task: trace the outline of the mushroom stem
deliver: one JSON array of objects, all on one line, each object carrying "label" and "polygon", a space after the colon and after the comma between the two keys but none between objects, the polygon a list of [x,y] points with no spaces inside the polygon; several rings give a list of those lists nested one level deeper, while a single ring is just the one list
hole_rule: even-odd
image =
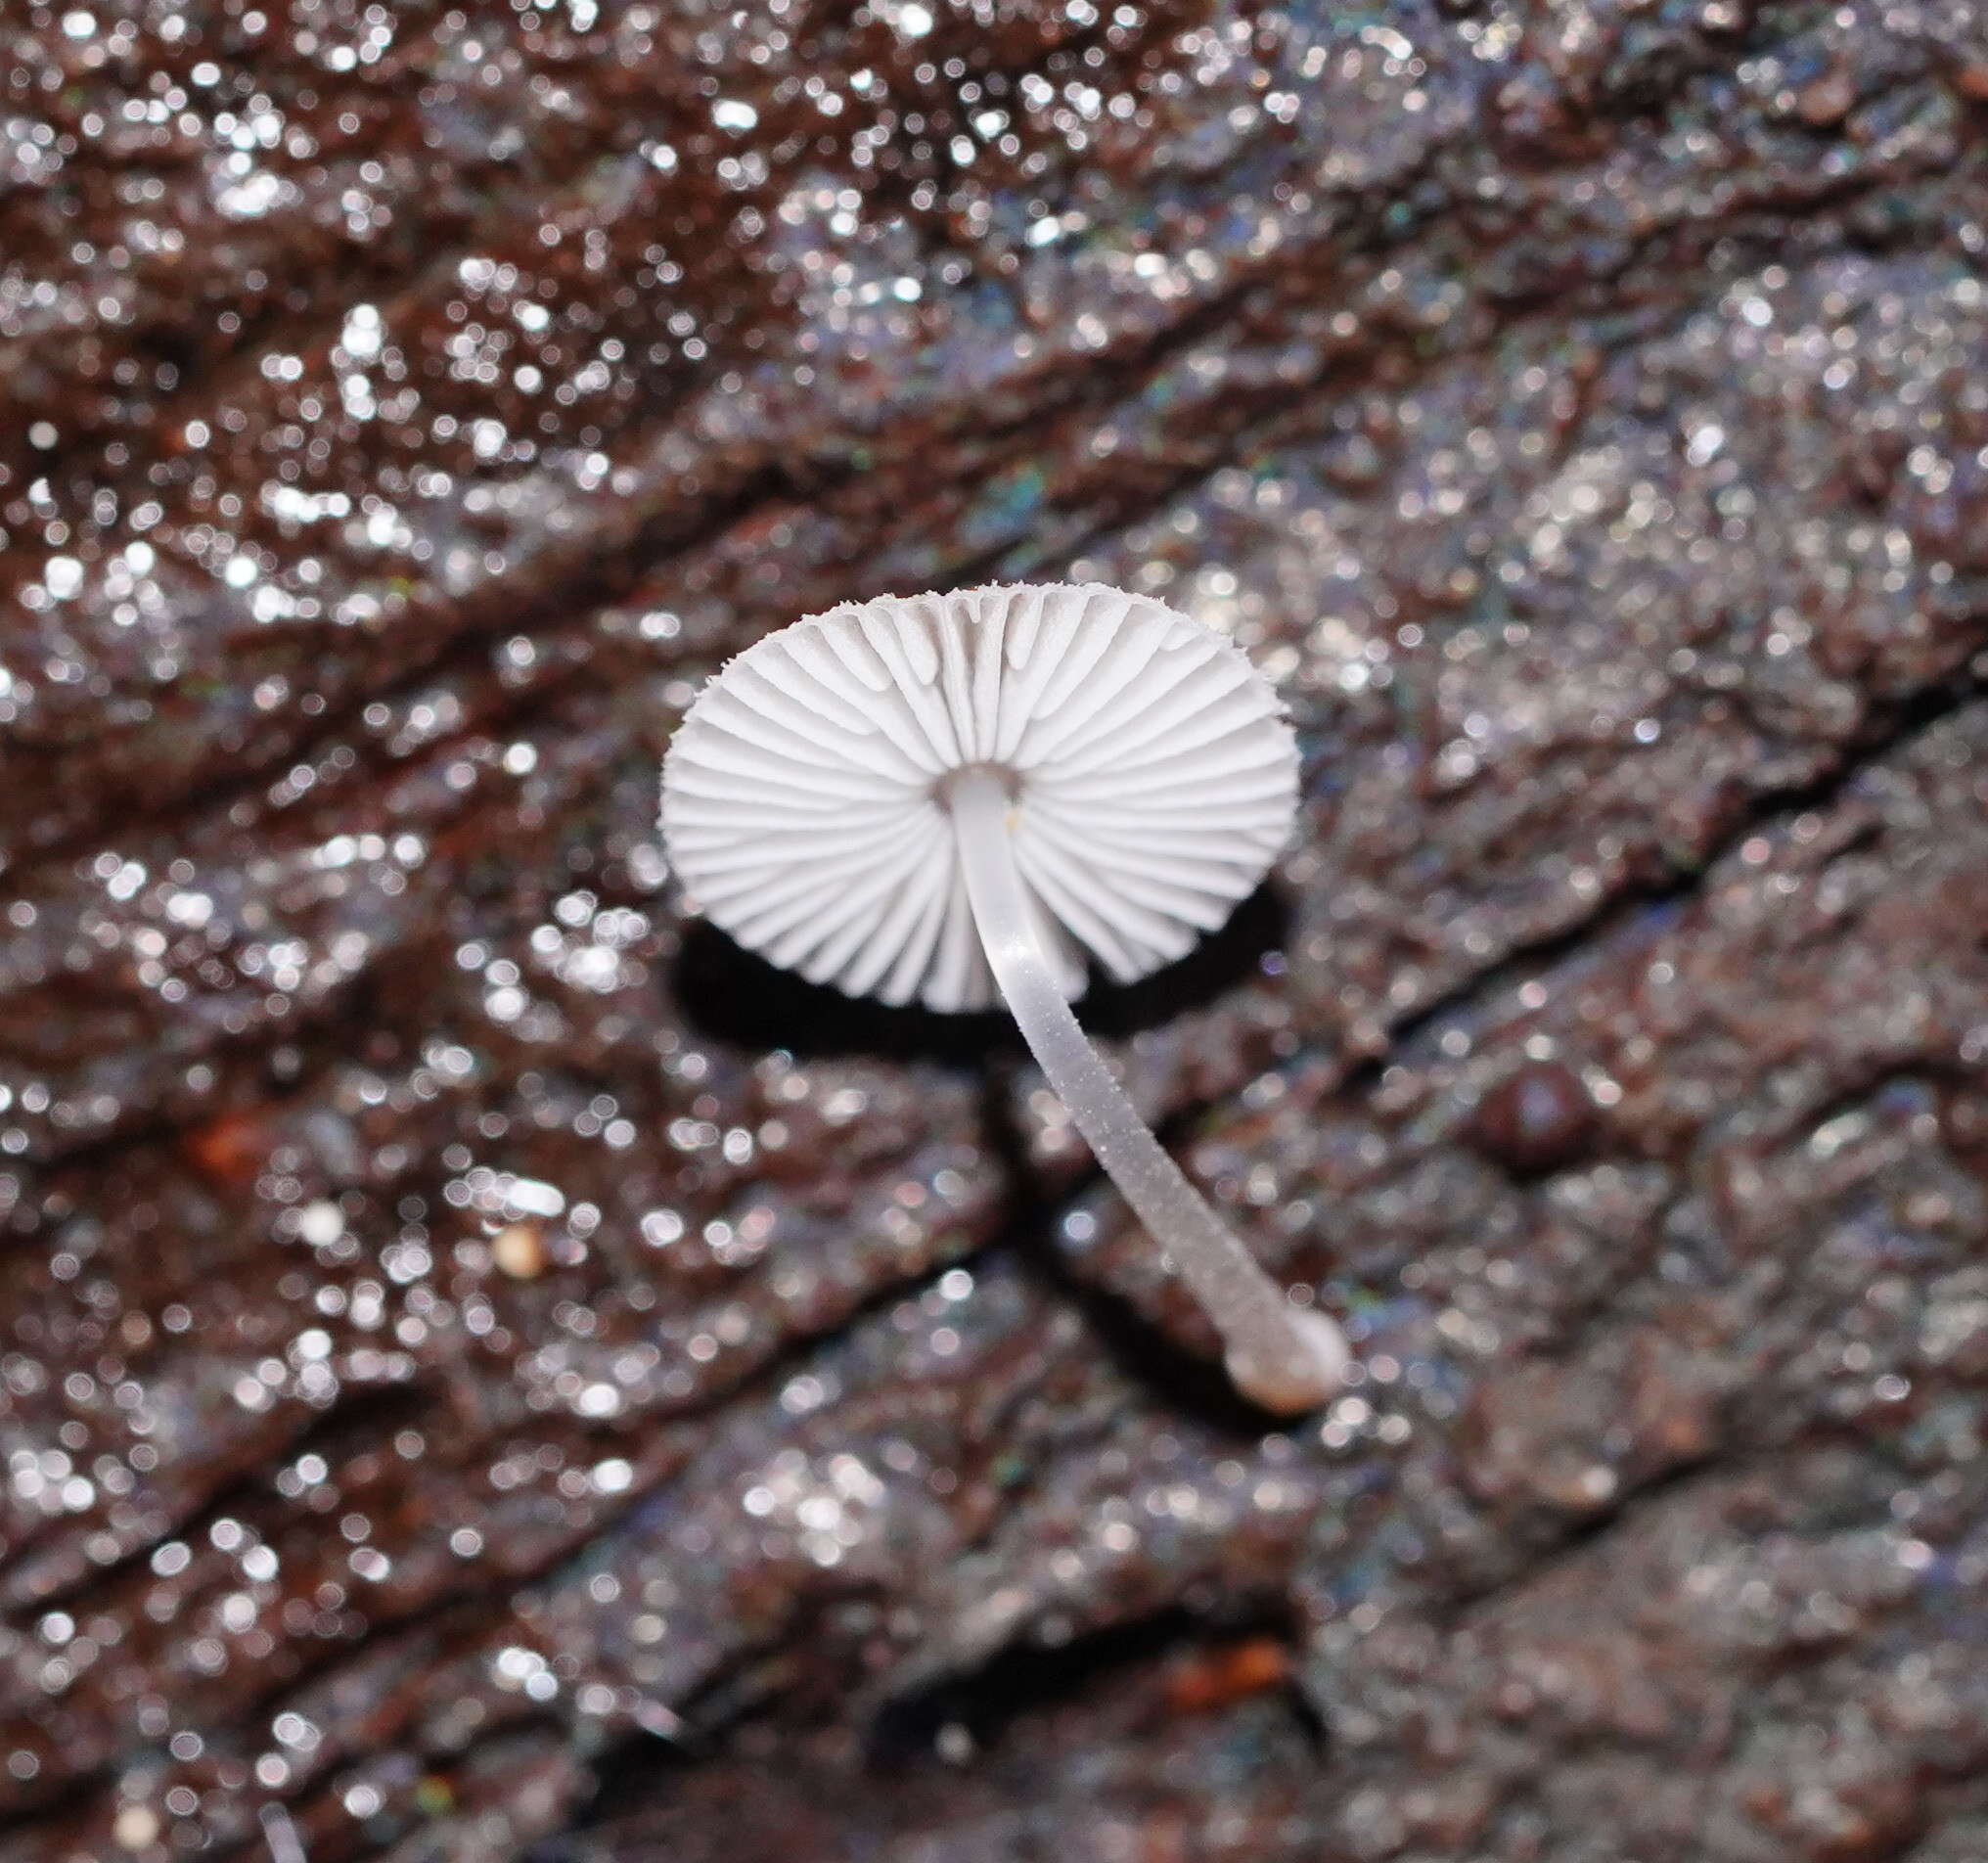
[{"label": "mushroom stem", "polygon": [[1034,923],[1011,844],[1011,794],[998,774],[983,766],[961,770],[947,788],[971,906],[994,977],[1032,1054],[1103,1165],[1155,1240],[1164,1248],[1222,1338],[1228,1374],[1241,1391],[1267,1409],[1290,1415],[1314,1408],[1339,1388],[1350,1355],[1342,1332],[1328,1316],[1292,1304],[1197,1193],[1162,1148],[1085,1036],[1056,981]]}]

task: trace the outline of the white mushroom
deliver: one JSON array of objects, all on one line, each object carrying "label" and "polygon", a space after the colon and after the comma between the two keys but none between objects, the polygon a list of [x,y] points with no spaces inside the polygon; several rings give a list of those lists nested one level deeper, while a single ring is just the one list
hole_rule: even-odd
[{"label": "white mushroom", "polygon": [[664,761],[661,816],[671,859],[695,905],[746,948],[820,984],[949,1013],[987,1007],[999,993],[1076,1124],[1222,1335],[1231,1378],[1253,1400],[1284,1413],[1312,1408],[1339,1387],[1349,1358],[1344,1337],[1328,1317],[1288,1300],[1168,1158],[1091,1046],[1067,1005],[1084,985],[1086,952],[1117,980],[1132,980],[1182,955],[1254,887],[1288,836],[1295,805],[1296,750],[1274,692],[1233,644],[1158,603],[1101,586],[1014,586],[844,606],[773,633],[729,663],[693,705]]}]

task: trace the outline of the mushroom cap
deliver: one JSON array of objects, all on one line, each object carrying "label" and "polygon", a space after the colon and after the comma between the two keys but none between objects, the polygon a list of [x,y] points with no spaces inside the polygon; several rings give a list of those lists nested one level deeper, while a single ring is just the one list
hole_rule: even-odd
[{"label": "mushroom cap", "polygon": [[949,777],[975,765],[997,771],[1010,787],[1012,850],[1059,983],[1069,998],[1083,989],[1086,951],[1114,978],[1128,982],[1181,956],[1253,889],[1288,837],[1296,801],[1296,746],[1276,694],[1240,650],[1218,633],[1152,600],[1100,585],[1013,585],[845,605],[771,633],[725,666],[694,703],[663,762],[662,823],[670,858],[695,906],[746,948],[820,984],[944,1012],[983,1009],[997,998],[969,904],[947,797]]}]

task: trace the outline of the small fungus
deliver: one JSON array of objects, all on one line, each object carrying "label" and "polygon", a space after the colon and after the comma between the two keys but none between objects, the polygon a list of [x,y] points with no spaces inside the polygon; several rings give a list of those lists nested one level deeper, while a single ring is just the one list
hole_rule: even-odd
[{"label": "small fungus", "polygon": [[536,1223],[519,1222],[506,1225],[490,1240],[491,1258],[502,1273],[513,1279],[529,1280],[538,1278],[548,1267],[548,1254],[541,1230]]},{"label": "small fungus", "polygon": [[120,1807],[113,1819],[112,1829],[113,1840],[122,1849],[135,1852],[147,1850],[155,1843],[161,1832],[162,1824],[157,1812],[144,1803],[130,1802]]},{"label": "small fungus", "polygon": [[1295,807],[1296,749],[1275,694],[1239,650],[1214,632],[1152,601],[1101,586],[1010,586],[844,606],[773,633],[729,663],[693,704],[665,758],[661,816],[672,862],[697,907],[746,948],[818,983],[942,1012],[975,1011],[1002,998],[1075,1123],[1221,1334],[1232,1381],[1266,1408],[1292,1414],[1320,1404],[1340,1386],[1349,1353],[1335,1323],[1288,1299],[1165,1154],[1084,1035],[1068,1005],[1085,984],[1085,954],[1125,982],[1180,957],[1254,887],[1288,838]]},{"label": "small fungus", "polygon": [[1528,1062],[1491,1087],[1480,1102],[1468,1129],[1481,1151],[1518,1176],[1543,1176],[1580,1159],[1594,1137],[1598,1121],[1597,1108],[1581,1076],[1561,1061]]}]

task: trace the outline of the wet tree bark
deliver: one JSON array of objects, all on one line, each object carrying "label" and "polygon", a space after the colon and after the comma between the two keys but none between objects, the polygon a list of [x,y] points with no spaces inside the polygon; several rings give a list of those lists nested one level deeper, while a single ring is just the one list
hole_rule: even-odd
[{"label": "wet tree bark", "polygon": [[[260,1803],[287,1802],[312,1858],[933,1857],[1969,1859],[1988,1853],[1988,29],[1971,6],[927,4],[360,10],[290,0],[262,10],[15,11],[0,35],[0,1860],[256,1853]],[[1348,1322],[1365,1380],[1319,1420],[1274,1431],[1226,1395],[1208,1339],[1000,1027],[867,1010],[776,977],[681,918],[653,822],[659,752],[700,679],[761,631],[851,596],[1051,574],[1125,582],[1231,628],[1287,689],[1307,753],[1304,827],[1272,890],[1176,973],[1090,1005],[1132,1092],[1256,1253]]]}]

